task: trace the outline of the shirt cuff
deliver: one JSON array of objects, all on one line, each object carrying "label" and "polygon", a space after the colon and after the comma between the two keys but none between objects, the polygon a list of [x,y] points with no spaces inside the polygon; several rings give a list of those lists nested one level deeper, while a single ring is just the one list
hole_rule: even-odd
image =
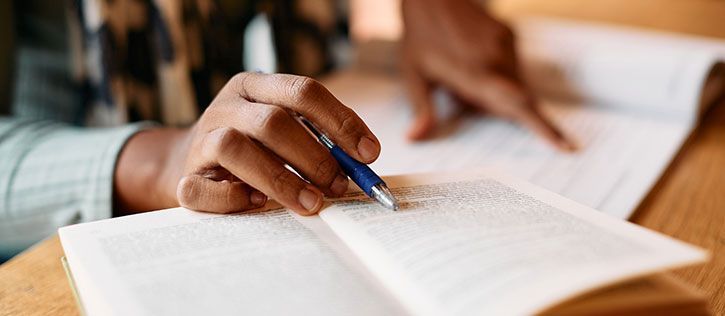
[{"label": "shirt cuff", "polygon": [[129,139],[137,133],[157,126],[159,125],[151,122],[140,122],[117,128],[111,128],[104,132],[102,128],[98,133],[97,144],[102,150],[98,151],[99,157],[97,166],[91,170],[90,179],[94,179],[89,184],[87,197],[84,201],[81,216],[81,222],[93,221],[112,217],[114,204],[113,197],[115,167],[121,151]]}]

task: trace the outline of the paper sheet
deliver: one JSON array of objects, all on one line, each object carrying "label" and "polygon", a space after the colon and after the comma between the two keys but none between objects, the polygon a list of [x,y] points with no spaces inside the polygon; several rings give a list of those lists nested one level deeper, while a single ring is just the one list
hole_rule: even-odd
[{"label": "paper sheet", "polygon": [[399,200],[402,209],[395,212],[383,208],[362,194],[353,194],[334,203],[320,214],[325,221],[385,283],[416,315],[519,315],[532,314],[581,292],[662,269],[705,260],[705,255],[702,251],[666,237],[610,217],[529,184],[491,173],[469,171],[457,174],[429,174],[397,177],[386,179]]},{"label": "paper sheet", "polygon": [[185,315],[288,314],[347,315],[529,314],[588,290],[640,275],[700,261],[707,256],[700,250],[612,218],[526,183],[493,174],[470,171],[462,174],[400,176],[386,179],[401,203],[401,212],[387,211],[359,192],[335,201],[317,217],[301,217],[281,208],[230,215],[215,215],[180,209],[172,209],[69,226],[58,231],[85,310],[91,315]]},{"label": "paper sheet", "polygon": [[514,22],[519,52],[522,62],[523,73],[529,84],[541,95],[547,98],[558,97],[589,105],[593,104],[625,109],[629,111],[640,109],[651,115],[670,115],[684,121],[695,121],[703,84],[713,65],[720,61],[725,61],[725,41],[658,32],[612,25],[605,25],[539,18],[522,18]]},{"label": "paper sheet", "polygon": [[[628,218],[664,171],[691,131],[691,125],[676,117],[627,111],[588,104],[574,104],[550,101],[543,101],[543,110],[581,146],[580,150],[574,154],[560,152],[523,128],[497,118],[473,117],[461,120],[444,128],[442,134],[429,141],[413,143],[404,138],[411,120],[409,106],[397,79],[382,75],[351,71],[329,78],[325,83],[333,93],[362,117],[381,141],[382,152],[378,161],[371,165],[374,170],[384,175],[439,171],[452,171],[484,167],[497,169],[528,181],[619,218]],[[365,87],[365,93],[360,93],[360,87]]]},{"label": "paper sheet", "polygon": [[81,295],[81,300],[89,315],[180,315],[297,314],[301,311],[314,311],[326,315],[387,315],[400,313],[400,307],[361,269],[352,269],[349,259],[354,258],[335,243],[332,235],[318,217],[302,218],[285,209],[225,216],[200,213],[183,209],[173,209],[73,226],[60,229],[60,237]]},{"label": "paper sheet", "polygon": [[383,174],[392,174],[493,167],[531,182],[619,218],[628,218],[660,177],[687,138],[696,122],[703,83],[714,64],[725,59],[725,41],[649,31],[639,29],[570,21],[535,18],[523,18],[514,22],[524,77],[539,96],[543,109],[582,149],[574,154],[560,153],[515,125],[492,118],[463,120],[447,126],[435,140],[410,144],[404,137],[411,121],[409,105],[399,82],[395,77],[353,70],[334,75],[324,82],[332,92],[361,115],[382,142],[382,155],[372,168]]}]

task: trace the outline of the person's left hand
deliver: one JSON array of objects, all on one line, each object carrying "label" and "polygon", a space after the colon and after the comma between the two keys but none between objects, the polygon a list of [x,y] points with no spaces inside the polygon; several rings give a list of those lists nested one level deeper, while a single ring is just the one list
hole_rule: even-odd
[{"label": "person's left hand", "polygon": [[522,124],[562,150],[573,150],[574,146],[564,136],[538,109],[535,98],[521,79],[514,44],[514,35],[508,27],[491,16],[477,3],[471,0],[403,0],[402,7],[405,29],[402,66],[409,94],[414,107],[414,121],[407,136],[414,141],[430,136],[437,122],[431,93],[438,87],[446,88],[458,102],[480,111],[502,117]]}]

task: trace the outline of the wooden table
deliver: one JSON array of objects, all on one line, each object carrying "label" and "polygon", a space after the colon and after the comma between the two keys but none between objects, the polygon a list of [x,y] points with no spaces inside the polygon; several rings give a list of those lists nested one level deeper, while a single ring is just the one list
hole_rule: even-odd
[{"label": "wooden table", "polygon": [[673,271],[676,277],[701,289],[709,295],[710,307],[714,315],[725,315],[725,100],[708,112],[703,121],[655,187],[638,208],[631,221],[709,250],[712,256],[710,261],[704,265]]}]

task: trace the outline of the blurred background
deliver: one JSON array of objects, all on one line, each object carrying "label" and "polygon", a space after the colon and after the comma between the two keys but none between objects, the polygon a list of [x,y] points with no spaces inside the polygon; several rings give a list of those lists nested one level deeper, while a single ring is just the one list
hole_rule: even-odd
[{"label": "blurred background", "polygon": [[[383,60],[376,60],[375,54],[366,54],[367,51],[382,51],[377,45],[362,45],[371,43],[390,42],[400,38],[402,30],[399,8],[401,0],[348,0],[344,1],[322,0],[288,1],[284,0],[264,1],[178,1],[177,7],[195,5],[202,9],[214,4],[228,24],[236,25],[244,31],[231,37],[215,36],[204,53],[190,51],[180,57],[190,59],[193,66],[205,57],[212,69],[205,69],[196,75],[209,77],[211,89],[202,89],[197,86],[195,93],[201,108],[208,102],[212,94],[230,74],[244,69],[271,72],[276,71],[318,76],[356,60],[365,65],[372,63],[394,64],[395,56],[383,48]],[[480,2],[482,6],[489,6],[492,12],[505,19],[523,15],[542,15],[621,24],[710,37],[725,38],[725,1],[719,0],[493,0]],[[51,12],[40,12],[45,15],[64,14],[64,1],[33,0],[29,1],[4,1],[0,6],[0,19],[8,26],[13,17],[11,12],[39,8],[56,8]],[[172,37],[184,37],[191,43],[200,40],[200,34],[213,34],[216,26],[212,24],[188,28],[181,32],[171,29],[172,41],[179,42]],[[182,96],[162,95],[182,108],[189,108],[167,123],[183,125],[196,117],[194,106],[183,106]],[[244,47],[243,66],[236,61],[209,59],[223,47]],[[0,112],[11,112],[8,106],[12,89],[0,89]],[[18,16],[14,23],[37,33],[41,30],[27,16]],[[0,43],[13,43],[11,28],[3,26],[0,30]],[[13,72],[12,59],[0,58],[0,74]],[[132,9],[134,5],[142,5],[146,1],[126,0],[109,2]],[[185,23],[193,26],[195,17],[183,11]],[[0,87],[10,86],[10,76],[0,76]],[[214,73],[214,67],[224,67],[222,76]],[[165,8],[162,4],[160,11],[175,12],[173,8]],[[140,103],[145,102],[143,97],[138,97]],[[159,3],[174,3],[174,1],[162,1]]]},{"label": "blurred background", "polygon": [[[605,1],[587,0],[493,0],[489,1],[480,1],[482,5],[487,5],[495,14],[505,18],[520,15],[543,15],[622,24],[713,37],[725,38],[725,1],[717,0],[609,0]],[[399,0],[351,0],[353,11],[351,19],[351,28],[356,38],[364,40],[373,38],[396,39],[400,36],[402,29],[399,17]]]},{"label": "blurred background", "polygon": [[[610,0],[604,1],[586,0],[480,0],[481,6],[487,6],[490,11],[504,20],[508,20],[524,16],[544,16],[623,25],[655,30],[718,38],[725,38],[725,0]],[[395,65],[395,61],[390,59],[392,46],[384,44],[400,39],[403,27],[400,17],[400,0],[351,0],[350,28],[352,40],[358,45],[356,50],[360,63],[366,67],[375,65],[388,68]]]}]

